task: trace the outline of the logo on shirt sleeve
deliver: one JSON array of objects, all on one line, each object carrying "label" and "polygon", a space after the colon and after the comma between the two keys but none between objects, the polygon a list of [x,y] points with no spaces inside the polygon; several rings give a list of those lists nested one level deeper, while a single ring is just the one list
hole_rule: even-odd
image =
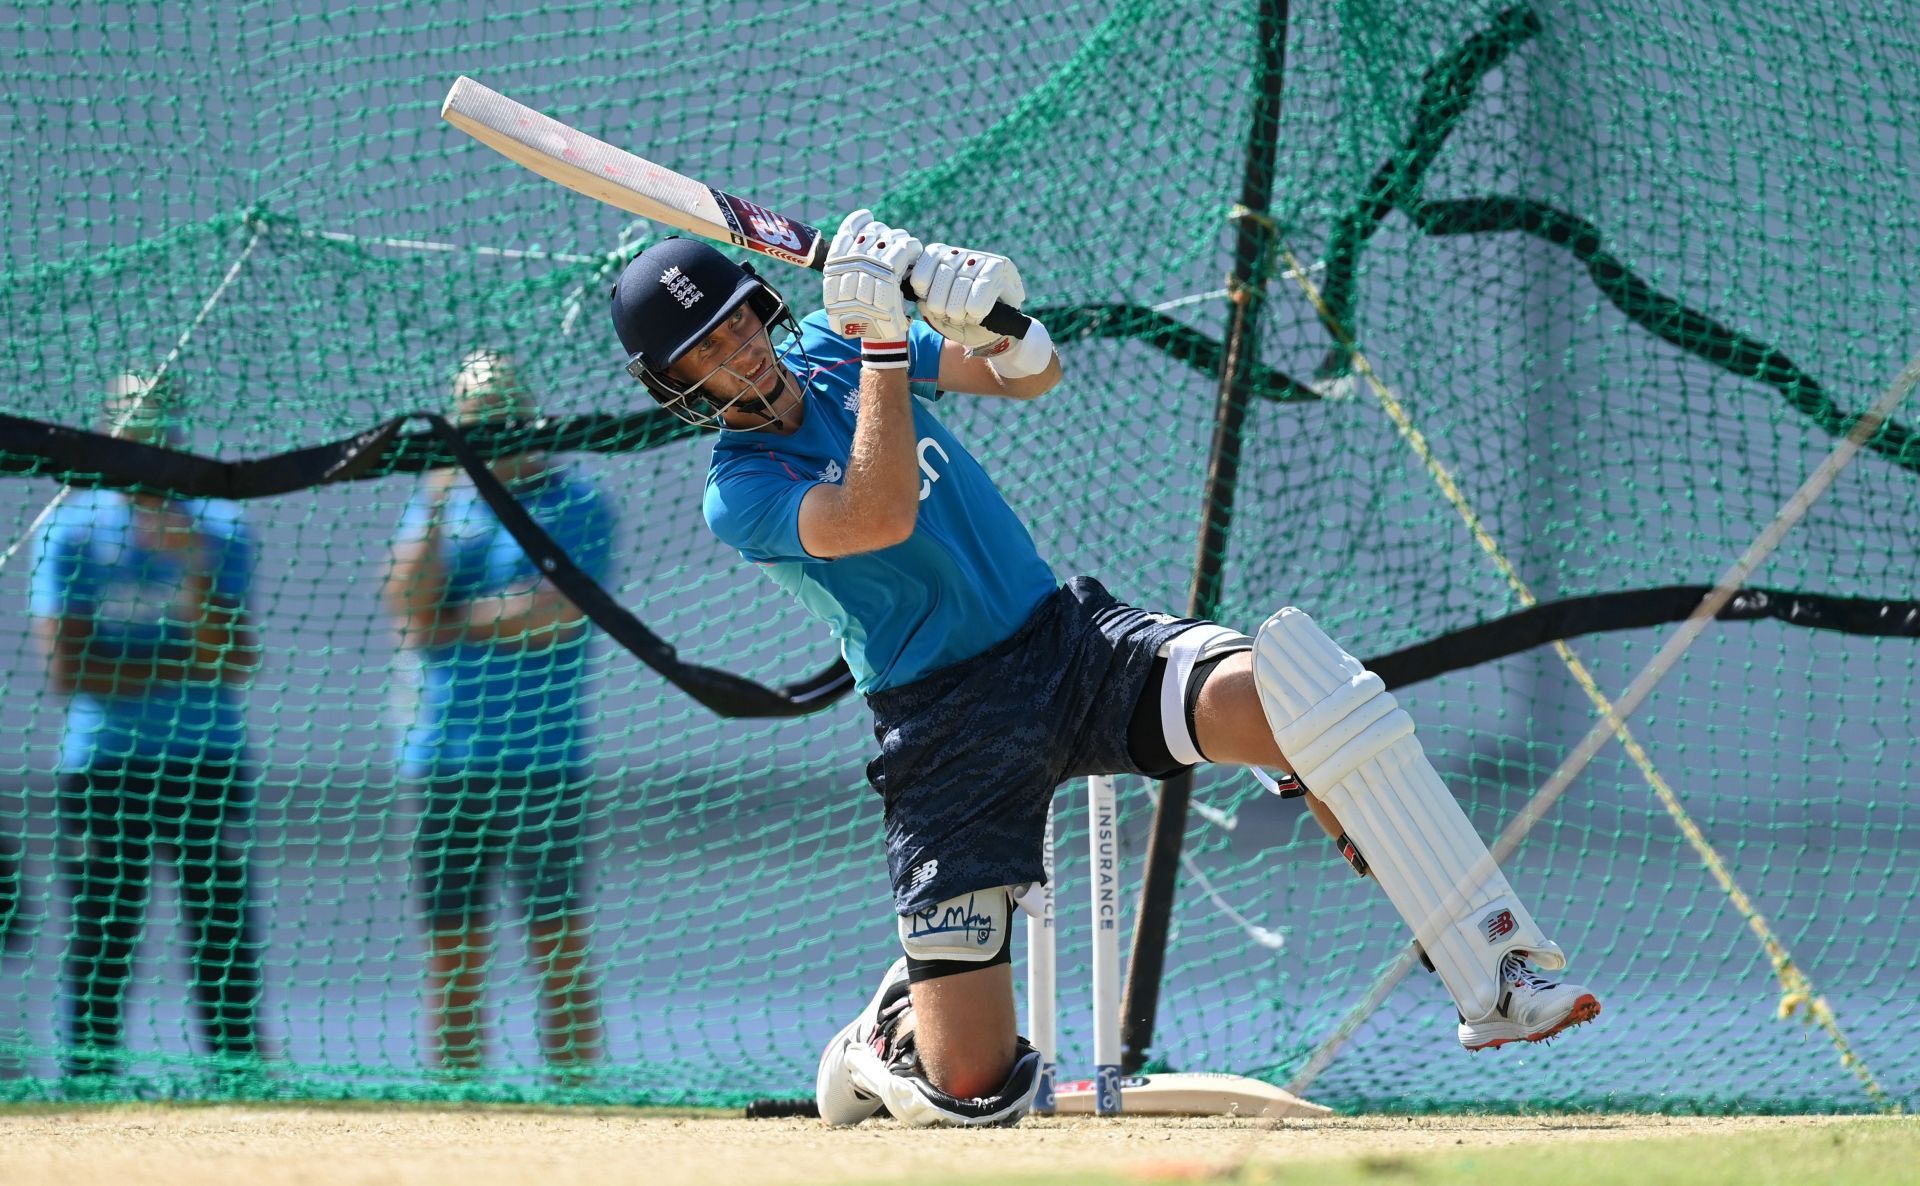
[{"label": "logo on shirt sleeve", "polygon": [[844,472],[840,464],[834,460],[829,460],[825,468],[820,471],[818,475],[821,481],[829,483],[838,483],[842,479]]}]

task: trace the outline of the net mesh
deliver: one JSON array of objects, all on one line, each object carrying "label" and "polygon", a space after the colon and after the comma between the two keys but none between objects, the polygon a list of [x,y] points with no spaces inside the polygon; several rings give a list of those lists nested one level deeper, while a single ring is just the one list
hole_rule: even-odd
[{"label": "net mesh", "polygon": [[[667,231],[565,191],[483,150],[436,119],[445,87],[462,71],[601,138],[813,222],[861,205],[924,235],[1013,255],[1060,343],[1068,378],[1041,406],[951,399],[941,414],[986,463],[1060,575],[1090,571],[1131,603],[1179,611],[1191,584],[1232,285],[1223,285],[1257,101],[1255,5],[1057,4],[1024,18],[992,5],[876,3],[851,35],[837,8],[740,2],[666,12],[590,2],[518,14],[467,4],[5,4],[9,39],[0,382],[17,417],[103,430],[114,375],[163,372],[179,399],[180,447],[221,460],[281,454],[418,411],[447,411],[453,368],[476,346],[511,352],[542,413],[559,417],[638,409],[602,304],[621,260]],[[447,893],[476,862],[456,852],[423,880],[418,839],[451,809],[401,769],[402,732],[434,685],[381,595],[403,519],[428,479],[403,472],[203,509],[170,567],[160,511],[75,488],[12,434],[0,496],[0,597],[23,627],[1,648],[0,907],[12,920],[0,1005],[0,1098],[283,1095],[727,1104],[808,1090],[818,1048],[858,1007],[895,952],[863,704],[784,722],[716,719],[604,639],[551,650],[516,636],[534,692],[581,696],[591,780],[559,789],[482,786],[457,804],[520,842],[469,928],[432,931],[424,881]],[[1540,602],[1712,582],[1914,351],[1920,233],[1907,194],[1920,136],[1901,99],[1920,64],[1914,24],[1891,7],[1746,5],[1736,13],[1613,0],[1600,5],[1295,4],[1288,20],[1255,372],[1217,615],[1243,628],[1296,603],[1358,655],[1378,655],[1506,618],[1525,604],[1463,522],[1465,504]],[[1417,973],[1359,1028],[1312,1089],[1334,1106],[1848,1111],[1919,1098],[1912,722],[1919,454],[1901,420],[1880,433],[1754,582],[1793,595],[1886,602],[1879,628],[1852,634],[1772,618],[1711,629],[1633,722],[1634,734],[1845,1029],[1854,1066],[1820,1030],[1776,1017],[1781,987],[1763,947],[1618,746],[1605,751],[1507,865],[1607,1014],[1553,1047],[1467,1059],[1439,984]],[[1154,1044],[1155,1065],[1289,1079],[1400,951],[1405,927],[1297,810],[1224,769],[1199,775]],[[704,439],[561,458],[608,514],[606,587],[691,660],[778,684],[826,664],[831,640],[700,524]],[[1553,650],[1535,646],[1402,688],[1430,754],[1485,836],[1497,831],[1589,726],[1595,709]],[[186,747],[225,695],[245,742],[173,768],[86,738],[71,680],[116,679]],[[1089,1072],[1084,788],[1060,802],[1062,1074]],[[1402,438],[1279,259],[1288,246],[1459,486],[1450,498]],[[1621,690],[1667,635],[1655,626],[1572,639],[1602,689]],[[1152,786],[1124,785],[1123,868],[1138,883]],[[201,614],[186,555],[220,569],[246,620]],[[801,311],[818,305],[811,276],[767,265]],[[453,979],[446,1011],[432,1007],[429,967]]]}]

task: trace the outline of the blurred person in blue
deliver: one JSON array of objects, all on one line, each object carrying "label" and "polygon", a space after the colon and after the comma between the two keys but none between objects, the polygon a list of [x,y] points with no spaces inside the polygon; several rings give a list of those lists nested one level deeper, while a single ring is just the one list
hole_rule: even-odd
[{"label": "blurred person in blue", "polygon": [[[463,474],[449,467],[425,475],[399,526],[382,595],[405,648],[417,661],[418,699],[402,743],[401,772],[423,801],[413,860],[427,928],[426,1009],[429,1029],[428,1064],[461,1073],[484,1066],[488,1041],[484,989],[493,946],[492,881],[497,869],[525,904],[528,948],[539,980],[539,1033],[542,1052],[557,1081],[566,1082],[602,1059],[602,1023],[591,950],[585,831],[591,808],[591,753],[588,732],[588,624],[582,615],[538,570]],[[538,452],[498,458],[488,468],[585,573],[602,581],[608,572],[614,519],[606,499],[586,476]],[[533,417],[535,407],[510,358],[484,349],[465,356],[453,381],[455,415],[463,426]]]},{"label": "blurred person in blue", "polygon": [[[205,1043],[213,1054],[247,1059],[260,1054],[261,937],[250,910],[247,841],[255,803],[255,774],[247,756],[241,697],[260,660],[257,639],[247,608],[255,548],[236,503],[172,498],[146,491],[72,490],[37,537],[30,592],[31,634],[47,660],[51,689],[68,700],[57,787],[62,874],[73,908],[73,931],[64,957],[66,1070],[71,1075],[122,1070],[124,1011],[159,855],[174,865],[188,934],[192,996]],[[181,442],[181,388],[173,381],[122,373],[111,382],[104,410],[105,432],[137,442],[167,446]]]}]

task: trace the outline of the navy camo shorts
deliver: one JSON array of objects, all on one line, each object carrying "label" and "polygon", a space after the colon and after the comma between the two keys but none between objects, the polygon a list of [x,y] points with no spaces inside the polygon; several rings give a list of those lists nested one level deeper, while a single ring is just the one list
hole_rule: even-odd
[{"label": "navy camo shorts", "polygon": [[1138,769],[1128,749],[1128,727],[1161,645],[1198,623],[1121,604],[1097,580],[1076,576],[1047,599],[1012,637],[979,656],[939,669],[911,683],[868,696],[881,753],[868,765],[868,779],[885,804],[885,838],[896,911],[902,915],[971,891],[1043,880],[1042,849],[1046,816],[1055,788],[1069,779],[1096,774],[1155,774]]}]

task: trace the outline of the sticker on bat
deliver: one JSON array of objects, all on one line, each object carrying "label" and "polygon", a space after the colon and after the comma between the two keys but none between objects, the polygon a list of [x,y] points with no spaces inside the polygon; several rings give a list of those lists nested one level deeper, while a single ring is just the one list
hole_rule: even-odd
[{"label": "sticker on bat", "polygon": [[712,194],[726,218],[733,242],[737,245],[801,266],[810,266],[818,234],[815,230],[747,200],[718,190],[711,190]]}]

